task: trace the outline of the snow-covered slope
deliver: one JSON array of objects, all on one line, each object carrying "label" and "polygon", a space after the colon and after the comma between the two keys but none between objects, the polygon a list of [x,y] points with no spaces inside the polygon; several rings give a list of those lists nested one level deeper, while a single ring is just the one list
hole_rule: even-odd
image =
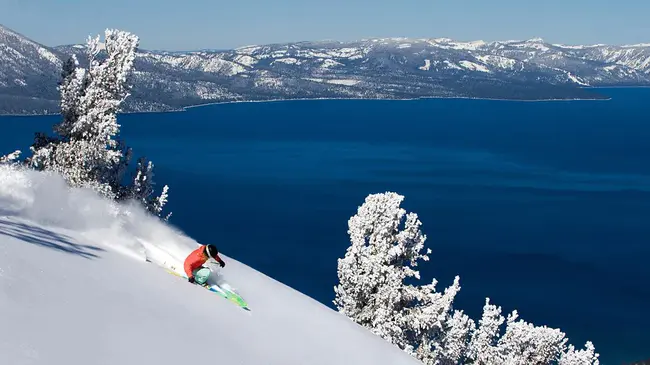
[{"label": "snow-covered slope", "polygon": [[[245,311],[215,294],[167,273],[156,265],[143,261],[147,256],[155,261],[163,258],[180,262],[198,243],[177,230],[145,215],[136,207],[117,207],[84,190],[69,190],[59,177],[35,172],[19,172],[0,165],[0,335],[0,364],[22,365],[33,364],[61,365],[92,364],[120,365],[141,364],[171,365],[202,363],[267,365],[316,364],[419,364],[416,360],[327,307],[225,255],[227,266],[219,272],[248,302],[252,311]],[[147,249],[140,242],[148,243]]]},{"label": "snow-covered slope", "polygon": [[[590,86],[650,85],[650,45],[610,46],[606,45],[578,46],[551,44],[537,38],[528,40],[487,42],[481,41],[461,42],[445,38],[410,39],[406,38],[378,38],[350,42],[320,41],[248,46],[230,50],[207,50],[180,52],[140,50],[136,58],[133,93],[125,104],[125,111],[150,111],[177,110],[190,105],[230,101],[309,98],[373,98],[466,97],[521,99],[594,98],[599,96],[580,88]],[[83,64],[83,45],[67,45],[47,48],[0,26],[0,113],[43,110],[39,105],[47,100],[49,112],[56,112],[56,80],[60,73],[58,65],[71,54],[77,54]],[[7,102],[8,94],[14,98],[12,103]],[[29,79],[21,75],[33,75]]]}]

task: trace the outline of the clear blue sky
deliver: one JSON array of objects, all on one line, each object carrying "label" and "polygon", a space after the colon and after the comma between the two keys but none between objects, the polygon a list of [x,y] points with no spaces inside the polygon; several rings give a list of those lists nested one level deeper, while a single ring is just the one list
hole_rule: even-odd
[{"label": "clear blue sky", "polygon": [[447,37],[459,40],[493,40],[541,38],[554,43],[579,44],[607,43],[612,44],[650,43],[650,0],[374,0],[183,0],[0,0],[0,23],[46,45],[82,43],[88,35],[101,33],[107,27],[129,30],[140,36],[142,49],[184,50],[206,48],[230,48],[245,45],[291,41],[328,39],[349,40],[372,37]]}]

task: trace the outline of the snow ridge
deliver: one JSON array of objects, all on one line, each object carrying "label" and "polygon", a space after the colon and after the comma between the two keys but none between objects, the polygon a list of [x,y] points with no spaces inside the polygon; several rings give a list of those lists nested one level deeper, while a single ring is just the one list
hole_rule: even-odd
[{"label": "snow ridge", "polygon": [[134,365],[148,363],[171,365],[205,361],[206,349],[221,363],[285,365],[323,365],[335,363],[417,365],[417,360],[316,301],[223,254],[227,267],[217,271],[217,279],[226,281],[247,300],[254,312],[247,312],[215,294],[186,282],[145,261],[152,258],[160,264],[182,264],[184,258],[198,243],[179,230],[146,213],[138,203],[118,204],[101,198],[90,190],[69,187],[58,175],[20,169],[0,164],[0,285],[0,322],[7,331],[0,331],[0,364],[84,365],[88,363]]}]

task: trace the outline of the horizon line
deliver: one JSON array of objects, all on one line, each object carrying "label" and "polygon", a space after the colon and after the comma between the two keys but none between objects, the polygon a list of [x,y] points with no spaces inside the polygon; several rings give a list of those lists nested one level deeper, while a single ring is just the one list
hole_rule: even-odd
[{"label": "horizon line", "polygon": [[[625,47],[650,47],[650,41],[638,43],[601,43],[587,44],[559,42],[547,42],[544,37],[535,37],[524,39],[509,39],[487,40],[480,39],[462,40],[445,36],[430,37],[400,36],[366,36],[349,40],[331,39],[326,38],[320,39],[288,41],[280,41],[264,43],[248,44],[232,47],[207,47],[192,49],[174,49],[152,48],[138,47],[138,49],[156,52],[190,52],[213,51],[229,51],[254,47],[306,43],[322,43],[326,42],[341,43],[350,43],[377,40],[395,40],[414,41],[412,40],[425,41],[429,40],[438,41],[446,41],[465,44],[476,43],[508,43],[534,41],[560,47],[597,47],[602,46]],[[24,34],[0,23],[0,27],[30,40],[48,48],[52,48],[81,45],[86,43],[65,43],[53,45],[47,45]],[[125,30],[115,27],[107,27],[99,33],[85,35],[91,37],[102,33],[106,29],[114,29]],[[136,32],[127,31],[137,36]]]}]

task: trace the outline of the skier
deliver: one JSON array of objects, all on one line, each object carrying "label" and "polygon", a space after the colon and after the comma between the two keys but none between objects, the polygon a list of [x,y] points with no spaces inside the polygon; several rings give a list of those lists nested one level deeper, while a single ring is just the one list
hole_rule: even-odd
[{"label": "skier", "polygon": [[222,268],[225,266],[225,262],[219,257],[216,245],[208,244],[199,247],[190,253],[184,261],[184,269],[190,283],[197,283],[201,285],[205,285],[211,272],[208,267],[203,267],[203,264],[211,258],[212,258],[218,262]]}]

